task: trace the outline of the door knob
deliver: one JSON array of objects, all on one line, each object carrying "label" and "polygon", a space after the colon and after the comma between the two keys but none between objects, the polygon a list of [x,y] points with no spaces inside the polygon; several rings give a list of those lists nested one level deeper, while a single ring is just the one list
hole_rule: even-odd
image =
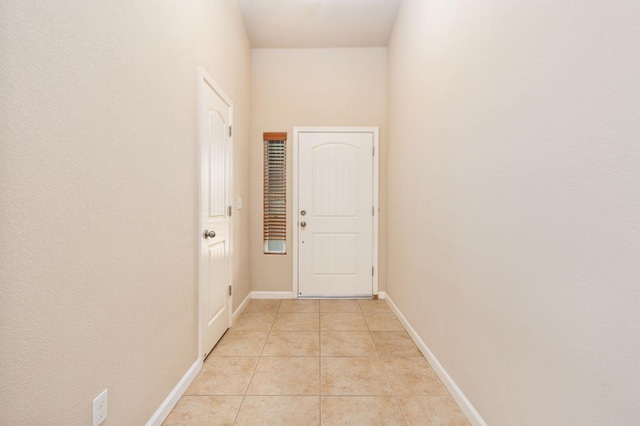
[{"label": "door knob", "polygon": [[204,233],[204,237],[205,239],[210,238],[214,238],[216,235],[215,231],[212,230],[212,231],[205,230]]},{"label": "door knob", "polygon": [[306,227],[306,225],[307,225],[305,221],[301,221],[303,222],[300,222],[300,226],[302,227]]}]

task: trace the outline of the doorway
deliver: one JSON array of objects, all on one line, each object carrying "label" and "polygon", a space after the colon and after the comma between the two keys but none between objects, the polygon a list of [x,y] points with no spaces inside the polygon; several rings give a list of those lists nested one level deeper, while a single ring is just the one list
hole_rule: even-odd
[{"label": "doorway", "polygon": [[294,128],[293,255],[294,265],[293,290],[299,298],[338,298],[371,297],[378,292],[378,128],[347,128]]}]

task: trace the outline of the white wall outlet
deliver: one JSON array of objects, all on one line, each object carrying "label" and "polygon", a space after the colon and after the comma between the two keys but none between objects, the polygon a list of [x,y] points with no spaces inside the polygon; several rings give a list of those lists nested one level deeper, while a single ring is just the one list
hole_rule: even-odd
[{"label": "white wall outlet", "polygon": [[101,424],[105,420],[107,416],[107,400],[108,392],[106,388],[93,400],[93,426],[97,426]]},{"label": "white wall outlet", "polygon": [[237,202],[237,209],[240,210],[242,209],[242,198],[238,197]]}]

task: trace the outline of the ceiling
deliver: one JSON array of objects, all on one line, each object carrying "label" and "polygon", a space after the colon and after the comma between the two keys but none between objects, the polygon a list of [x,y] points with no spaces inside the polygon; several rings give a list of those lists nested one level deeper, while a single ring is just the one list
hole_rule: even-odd
[{"label": "ceiling", "polygon": [[387,45],[401,0],[238,0],[252,47],[257,48],[295,48],[330,47],[381,47]]}]

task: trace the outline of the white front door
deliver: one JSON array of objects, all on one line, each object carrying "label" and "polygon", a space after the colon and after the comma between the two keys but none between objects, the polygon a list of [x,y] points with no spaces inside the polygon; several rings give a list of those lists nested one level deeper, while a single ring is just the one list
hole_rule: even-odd
[{"label": "white front door", "polygon": [[364,297],[373,295],[374,232],[374,132],[299,132],[298,137],[298,186],[297,210],[298,297]]},{"label": "white front door", "polygon": [[199,236],[200,246],[199,269],[199,310],[200,350],[203,357],[208,354],[230,325],[231,311],[229,294],[230,278],[230,224],[230,182],[231,148],[230,128],[231,124],[231,103],[204,70],[200,68],[199,94],[200,98],[199,127],[201,176],[200,181],[200,229]]}]

